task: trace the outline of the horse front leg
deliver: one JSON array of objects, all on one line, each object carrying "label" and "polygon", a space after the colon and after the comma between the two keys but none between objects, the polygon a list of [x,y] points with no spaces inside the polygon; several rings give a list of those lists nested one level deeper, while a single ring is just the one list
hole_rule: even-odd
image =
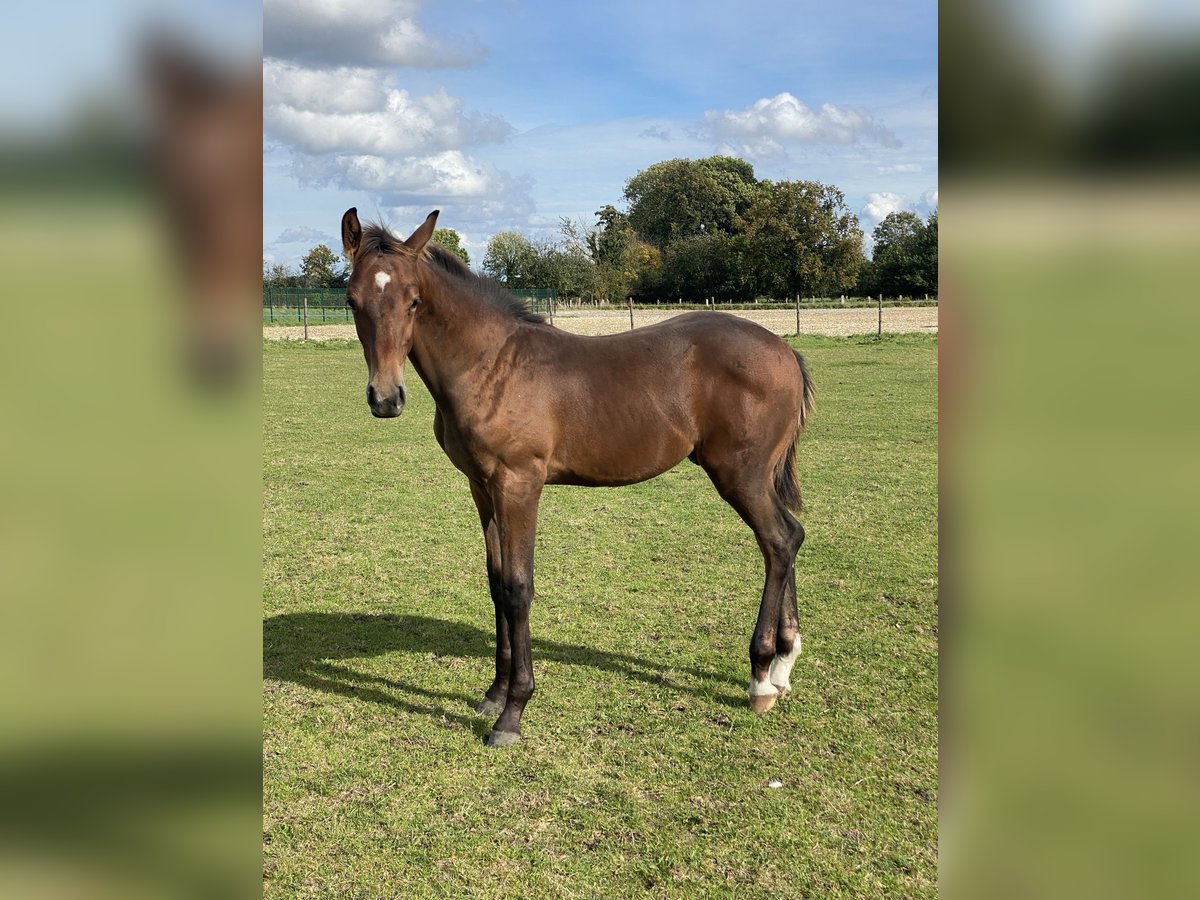
[{"label": "horse front leg", "polygon": [[486,740],[488,747],[510,746],[521,740],[520,723],[524,710],[534,691],[529,613],[534,593],[533,571],[537,513],[544,477],[507,473],[489,486],[499,536],[501,567],[500,588],[503,612],[511,647],[511,660],[505,705]]},{"label": "horse front leg", "polygon": [[508,691],[511,661],[511,647],[507,619],[504,612],[504,597],[502,587],[502,560],[498,526],[495,520],[491,499],[485,489],[472,481],[471,489],[479,514],[484,535],[488,583],[495,614],[496,642],[494,680],[486,691],[483,699],[475,708],[476,713],[482,715],[497,715],[504,708]]}]

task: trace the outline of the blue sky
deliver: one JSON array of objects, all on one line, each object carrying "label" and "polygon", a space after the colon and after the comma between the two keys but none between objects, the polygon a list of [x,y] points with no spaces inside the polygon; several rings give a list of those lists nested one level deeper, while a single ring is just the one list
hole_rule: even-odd
[{"label": "blue sky", "polygon": [[760,178],[814,180],[839,186],[867,232],[888,212],[901,208],[926,213],[937,203],[937,18],[935,2],[810,3],[613,2],[582,4],[525,0],[367,0],[354,4],[317,0],[267,0],[264,4],[264,257],[293,265],[316,242],[337,246],[340,215],[349,206],[407,232],[434,207],[442,209],[441,225],[459,230],[476,264],[491,234],[507,228],[553,238],[561,216],[593,222],[593,213],[608,202],[621,206],[625,181],[658,160],[728,153],[750,160]]}]

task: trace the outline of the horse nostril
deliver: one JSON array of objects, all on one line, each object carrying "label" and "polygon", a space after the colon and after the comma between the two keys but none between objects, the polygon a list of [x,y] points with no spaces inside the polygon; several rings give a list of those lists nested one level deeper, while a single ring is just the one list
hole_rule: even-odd
[{"label": "horse nostril", "polygon": [[372,385],[368,384],[366,391],[367,402],[371,406],[375,406],[377,401],[375,390]]}]

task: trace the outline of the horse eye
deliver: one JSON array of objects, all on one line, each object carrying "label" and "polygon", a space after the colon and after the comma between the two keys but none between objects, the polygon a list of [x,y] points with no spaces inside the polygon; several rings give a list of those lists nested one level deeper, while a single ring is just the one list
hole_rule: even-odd
[{"label": "horse eye", "polygon": [[419,304],[421,302],[419,296],[413,299],[410,309],[415,309]]}]

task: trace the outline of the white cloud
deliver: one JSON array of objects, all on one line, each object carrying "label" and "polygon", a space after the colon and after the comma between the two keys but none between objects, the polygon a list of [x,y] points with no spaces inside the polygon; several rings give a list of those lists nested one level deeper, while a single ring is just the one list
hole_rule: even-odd
[{"label": "white cloud", "polygon": [[885,126],[864,109],[823,104],[816,111],[789,93],[784,92],[772,98],[759,100],[745,110],[710,110],[705,113],[705,127],[711,138],[726,142],[727,148],[751,158],[781,155],[788,144],[821,144],[850,145],[869,142],[892,148],[901,146],[898,138]]},{"label": "white cloud", "polygon": [[424,32],[416,20],[426,0],[263,0],[263,55],[321,66],[401,66],[427,68],[468,66],[480,62],[487,53],[477,42],[457,37],[448,46]]},{"label": "white cloud", "polygon": [[424,32],[418,20],[427,0],[264,0],[263,123],[265,146],[290,155],[291,174],[302,186],[331,187],[370,195],[376,206],[420,221],[435,206],[450,218],[475,223],[525,217],[533,210],[531,179],[518,178],[472,155],[473,148],[507,141],[515,130],[503,117],[467,109],[462,99],[441,88],[422,95],[401,88],[394,70],[398,67],[472,66],[486,56],[478,44],[448,36],[443,41]]},{"label": "white cloud", "polygon": [[894,165],[878,166],[877,171],[880,175],[907,173],[918,173],[922,171],[922,165],[915,163],[904,163]]},{"label": "white cloud", "polygon": [[860,218],[863,222],[864,231],[872,230],[889,214],[900,211],[906,208],[906,202],[904,197],[898,194],[889,192],[873,192],[866,195],[866,203],[860,211]]},{"label": "white cloud", "polygon": [[389,80],[372,69],[342,67],[331,69],[309,69],[293,63],[268,58],[263,60],[263,109],[282,106],[330,114],[366,113],[384,107]]},{"label": "white cloud", "polygon": [[866,202],[859,212],[860,224],[864,234],[864,251],[869,255],[873,254],[874,243],[873,230],[890,214],[903,211],[914,212],[924,220],[937,206],[938,190],[935,186],[923,192],[920,199],[914,203],[909,201],[905,196],[892,192],[873,192],[865,195]]},{"label": "white cloud", "polygon": [[527,180],[514,177],[489,164],[482,163],[455,149],[429,155],[388,158],[371,155],[298,156],[293,163],[293,173],[301,183],[317,186],[331,185],[345,189],[364,191],[377,196],[382,205],[397,208],[465,207],[471,206],[473,220],[497,216],[504,212],[527,214],[532,207],[529,197],[530,184]]},{"label": "white cloud", "polygon": [[[360,83],[344,107],[357,106],[353,109],[331,109],[338,101],[317,101],[316,108],[285,102],[270,103],[264,107],[264,129],[268,137],[282,142],[302,153],[321,154],[333,152],[393,156],[428,153],[505,140],[514,129],[500,117],[464,112],[461,100],[441,89],[430,95],[415,97],[406,91],[379,85],[373,98],[376,104],[373,108],[362,108],[371,93]],[[332,74],[299,70],[282,80],[284,86],[272,88],[272,97],[299,101],[306,99],[307,89],[324,81]]]}]

